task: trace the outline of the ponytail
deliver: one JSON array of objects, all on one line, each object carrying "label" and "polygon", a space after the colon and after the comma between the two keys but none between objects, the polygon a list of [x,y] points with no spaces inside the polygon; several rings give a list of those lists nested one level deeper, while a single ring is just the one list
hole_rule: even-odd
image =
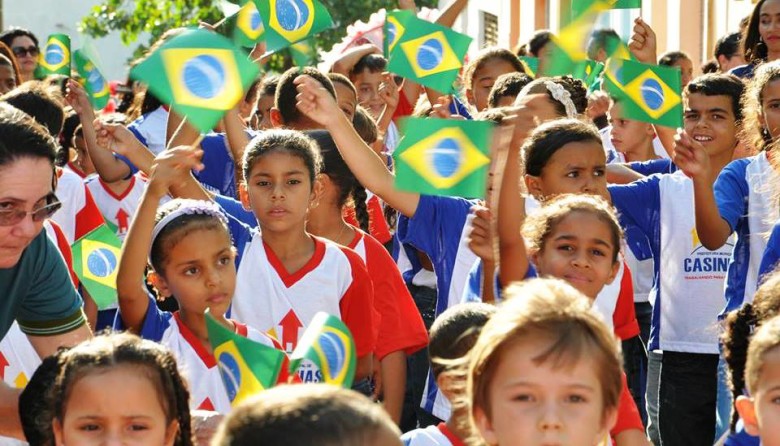
[{"label": "ponytail", "polygon": [[[745,367],[750,336],[757,321],[753,305],[748,303],[738,310],[734,310],[727,315],[725,322],[725,331],[722,337],[724,358],[728,366],[729,383],[734,401],[743,394],[743,390],[746,386],[745,377]],[[734,433],[739,416],[732,406],[732,410],[730,422],[730,429]]]},{"label": "ponytail", "polygon": [[360,229],[367,233],[370,233],[370,216],[367,209],[367,194],[365,189],[359,182],[355,181],[351,193],[352,199],[354,203],[355,215],[360,227]]}]

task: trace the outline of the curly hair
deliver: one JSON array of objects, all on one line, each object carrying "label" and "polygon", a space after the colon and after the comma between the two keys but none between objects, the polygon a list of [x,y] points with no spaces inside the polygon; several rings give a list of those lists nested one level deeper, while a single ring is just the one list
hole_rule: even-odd
[{"label": "curly hair", "polygon": [[757,118],[764,115],[763,109],[764,91],[768,84],[780,79],[780,60],[763,64],[757,68],[754,78],[748,85],[743,95],[742,100],[743,115],[748,119],[744,119],[743,132],[743,140],[752,144],[753,148],[758,151],[766,150],[772,142],[772,136],[769,130],[763,127]]}]

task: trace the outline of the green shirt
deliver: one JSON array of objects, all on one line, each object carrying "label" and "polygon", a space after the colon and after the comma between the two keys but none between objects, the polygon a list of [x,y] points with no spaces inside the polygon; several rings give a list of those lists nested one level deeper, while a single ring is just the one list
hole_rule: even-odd
[{"label": "green shirt", "polygon": [[10,269],[0,269],[0,338],[4,337],[15,319],[22,331],[28,334],[40,336],[61,334],[71,331],[86,323],[82,307],[82,302],[71,281],[66,264],[54,243],[48,237],[43,229],[25,250],[17,264]]}]

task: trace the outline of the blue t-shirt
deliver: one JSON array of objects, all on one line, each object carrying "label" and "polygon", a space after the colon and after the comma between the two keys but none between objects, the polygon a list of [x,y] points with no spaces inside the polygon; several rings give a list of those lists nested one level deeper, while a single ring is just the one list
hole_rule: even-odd
[{"label": "blue t-shirt", "polygon": [[254,228],[258,227],[258,222],[252,211],[245,209],[242,203],[236,199],[218,194],[214,195],[214,201],[228,214],[249,227]]},{"label": "blue t-shirt", "polygon": [[476,257],[463,241],[466,223],[471,207],[477,202],[462,198],[442,196],[421,195],[415,215],[411,218],[400,216],[396,233],[401,243],[407,243],[424,252],[430,259],[437,277],[437,300],[436,311],[437,315],[461,300],[469,272],[475,261]]},{"label": "blue t-shirt", "polygon": [[738,77],[743,79],[748,80],[753,78],[756,65],[750,63],[736,67],[729,71],[729,74],[732,74]]},{"label": "blue t-shirt", "polygon": [[671,159],[666,158],[664,159],[657,159],[646,161],[629,163],[629,168],[645,176],[649,176],[655,174],[669,174],[677,171],[677,166],[673,163]]},{"label": "blue t-shirt", "polygon": [[780,221],[774,225],[765,250],[763,254],[759,270],[759,280],[757,285],[760,285],[765,275],[774,271],[774,270],[778,265],[778,260],[780,260]]}]

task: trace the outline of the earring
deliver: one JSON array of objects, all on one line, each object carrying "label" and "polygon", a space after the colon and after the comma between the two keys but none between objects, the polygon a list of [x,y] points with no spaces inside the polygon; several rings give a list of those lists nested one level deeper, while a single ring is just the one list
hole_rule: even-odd
[{"label": "earring", "polygon": [[762,130],[762,138],[766,141],[771,141],[772,139],[771,135],[766,127],[765,126]]}]

